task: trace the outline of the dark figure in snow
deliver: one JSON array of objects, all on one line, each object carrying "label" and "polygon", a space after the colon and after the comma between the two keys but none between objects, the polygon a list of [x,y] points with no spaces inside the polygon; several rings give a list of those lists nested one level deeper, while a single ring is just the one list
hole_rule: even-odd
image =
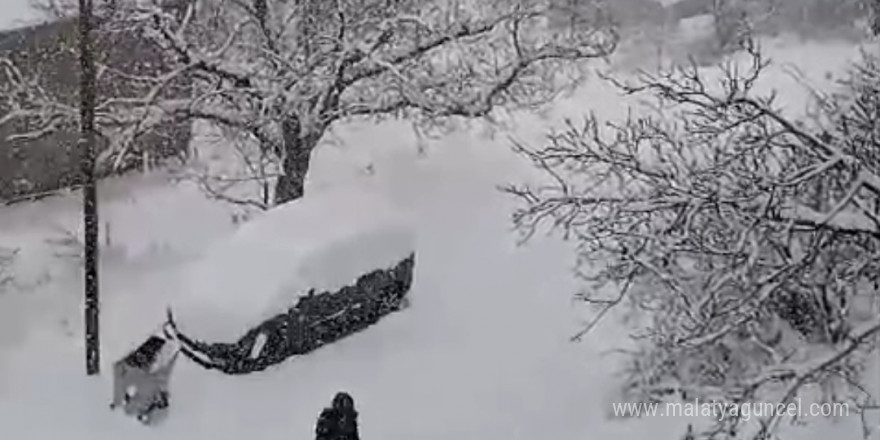
[{"label": "dark figure in snow", "polygon": [[692,424],[688,424],[687,431],[685,435],[682,440],[695,440],[695,437]]},{"label": "dark figure in snow", "polygon": [[323,410],[319,417],[316,428],[316,440],[359,440],[357,424],[357,414],[352,397],[347,393],[339,391],[333,399],[331,407]]}]

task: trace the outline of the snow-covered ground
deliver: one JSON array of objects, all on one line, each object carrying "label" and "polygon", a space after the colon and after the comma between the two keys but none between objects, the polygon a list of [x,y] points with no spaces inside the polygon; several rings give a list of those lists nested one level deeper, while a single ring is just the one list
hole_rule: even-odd
[{"label": "snow-covered ground", "polygon": [[32,2],[28,0],[4,0],[4,11],[0,18],[0,30],[15,28],[27,25],[36,21],[41,16],[31,6]]},{"label": "snow-covered ground", "polygon": [[[528,177],[530,170],[510,153],[505,136],[489,139],[462,132],[437,141],[424,159],[416,154],[415,139],[402,123],[340,129],[344,145],[319,150],[309,182],[310,187],[369,186],[413,212],[418,242],[418,256],[410,309],[389,316],[368,330],[262,373],[237,378],[206,371],[188,362],[179,362],[172,383],[172,416],[163,424],[150,429],[107,409],[110,397],[109,364],[162,324],[154,321],[169,302],[183,294],[181,278],[210,245],[230,235],[235,228],[228,206],[206,200],[195,187],[169,184],[161,173],[106,182],[101,188],[104,236],[102,329],[104,373],[99,379],[85,378],[81,337],[80,282],[75,260],[58,254],[75,249],[76,243],[47,242],[77,233],[79,206],[75,195],[0,210],[0,245],[22,248],[16,271],[19,287],[0,295],[0,426],[4,438],[19,440],[64,439],[263,440],[312,438],[316,415],[338,389],[351,391],[361,412],[362,438],[369,440],[678,439],[687,420],[683,418],[609,419],[617,360],[606,353],[626,342],[622,330],[609,321],[579,345],[567,342],[579,323],[580,309],[571,299],[576,287],[569,271],[573,256],[567,244],[543,236],[518,249],[508,221],[512,202],[496,190],[496,185]],[[611,119],[626,114],[625,102],[611,89],[594,81],[555,107],[544,120],[532,117],[518,120],[517,135],[524,139],[538,139],[543,127],[565,115],[576,117],[592,110]],[[818,84],[858,51],[849,45],[826,45],[771,47],[771,54],[780,62],[794,62]],[[820,421],[790,434],[796,439],[862,438],[857,415],[835,424]],[[792,79],[780,72],[767,77],[795,110],[806,101]],[[372,175],[361,172],[368,163],[376,171]]]}]

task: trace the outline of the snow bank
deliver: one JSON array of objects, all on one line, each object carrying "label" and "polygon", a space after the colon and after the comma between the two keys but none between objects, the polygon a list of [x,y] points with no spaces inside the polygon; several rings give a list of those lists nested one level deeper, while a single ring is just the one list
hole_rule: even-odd
[{"label": "snow bank", "polygon": [[337,290],[356,281],[360,276],[375,270],[392,267],[414,252],[415,237],[408,215],[377,194],[363,189],[343,188],[308,194],[303,198],[268,211],[245,224],[228,240],[209,250],[188,276],[180,300],[171,305],[181,331],[207,342],[233,342],[264,321],[295,306],[299,298],[313,288],[317,293]]}]

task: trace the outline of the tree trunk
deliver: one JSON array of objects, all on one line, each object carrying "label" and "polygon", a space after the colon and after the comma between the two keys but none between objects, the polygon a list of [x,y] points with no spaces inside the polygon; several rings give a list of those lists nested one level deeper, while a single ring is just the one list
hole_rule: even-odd
[{"label": "tree trunk", "polygon": [[95,116],[96,94],[94,57],[91,36],[92,26],[92,0],[79,0],[80,76],[80,140],[79,145],[82,161],[84,242],[84,310],[86,365],[87,375],[97,375],[100,370],[99,303],[98,254],[99,250],[98,235],[98,213],[95,172]]},{"label": "tree trunk", "polygon": [[282,153],[282,172],[276,181],[274,199],[274,204],[278,205],[295,200],[303,196],[305,179],[309,169],[311,153],[321,136],[304,133],[296,118],[288,117],[282,122],[283,138],[284,144]]}]

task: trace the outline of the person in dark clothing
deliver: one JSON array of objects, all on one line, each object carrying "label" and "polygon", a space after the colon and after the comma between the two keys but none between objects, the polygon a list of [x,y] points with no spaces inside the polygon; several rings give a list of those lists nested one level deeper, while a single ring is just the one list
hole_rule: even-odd
[{"label": "person in dark clothing", "polygon": [[357,412],[354,405],[353,399],[347,392],[339,392],[334,396],[331,408],[325,408],[319,416],[316,428],[316,440],[359,440],[357,421]]}]

